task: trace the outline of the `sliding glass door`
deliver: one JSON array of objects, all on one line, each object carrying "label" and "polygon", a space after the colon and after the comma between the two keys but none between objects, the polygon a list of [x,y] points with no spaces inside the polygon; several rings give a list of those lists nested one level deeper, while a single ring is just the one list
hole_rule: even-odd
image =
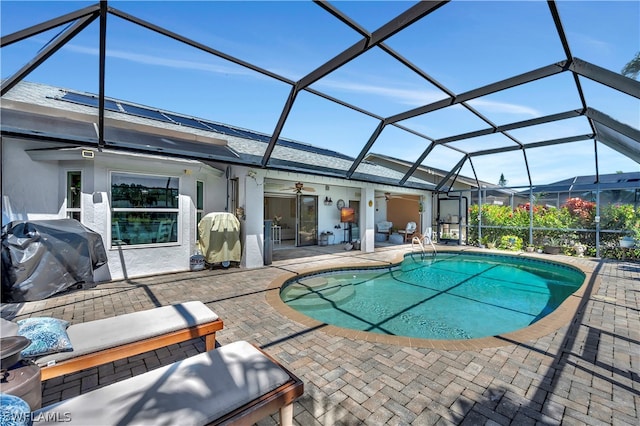
[{"label": "sliding glass door", "polygon": [[297,197],[298,219],[297,246],[304,246],[317,245],[317,231],[318,219],[317,215],[318,207],[318,197],[315,196],[299,194]]}]

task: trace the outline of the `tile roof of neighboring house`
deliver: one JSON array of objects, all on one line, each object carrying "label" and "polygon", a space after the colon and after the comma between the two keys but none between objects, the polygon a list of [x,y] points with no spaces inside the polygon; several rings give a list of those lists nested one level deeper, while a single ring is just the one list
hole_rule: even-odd
[{"label": "tile roof of neighboring house", "polygon": [[591,175],[579,176],[551,183],[540,188],[548,190],[562,191],[587,190],[594,190],[598,188],[603,189],[623,189],[627,188],[640,190],[640,172],[628,172],[626,173],[616,173],[599,175],[599,182],[596,182],[596,175]]}]

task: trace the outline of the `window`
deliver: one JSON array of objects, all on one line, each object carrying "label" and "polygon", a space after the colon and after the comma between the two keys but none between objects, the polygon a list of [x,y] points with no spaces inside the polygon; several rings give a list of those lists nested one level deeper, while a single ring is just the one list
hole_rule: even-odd
[{"label": "window", "polygon": [[198,225],[204,214],[204,182],[200,181],[196,181],[196,235],[198,235]]},{"label": "window", "polygon": [[68,171],[66,181],[66,217],[80,221],[81,221],[81,171]]},{"label": "window", "polygon": [[179,181],[178,177],[140,175],[123,173],[112,173],[111,180],[111,205],[112,245],[140,245],[170,243],[174,243],[178,241]]},{"label": "window", "polygon": [[230,179],[228,184],[230,185],[230,198],[229,203],[230,201],[228,212],[235,213],[238,219],[243,219],[242,215],[238,215],[239,201],[239,186],[238,179],[237,178],[233,179]]}]

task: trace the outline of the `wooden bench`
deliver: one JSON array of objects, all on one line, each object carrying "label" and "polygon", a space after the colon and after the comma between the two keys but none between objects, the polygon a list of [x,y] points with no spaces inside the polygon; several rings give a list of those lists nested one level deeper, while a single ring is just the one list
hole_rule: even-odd
[{"label": "wooden bench", "polygon": [[155,425],[178,424],[182,425],[231,424],[250,425],[269,415],[279,411],[281,425],[291,425],[293,420],[293,402],[303,394],[304,386],[301,380],[262,350],[244,341],[239,341],[218,348],[106,386],[32,412],[32,418],[37,419],[38,426],[58,424],[61,415],[68,414],[64,424],[79,425],[93,424],[108,425],[136,424]]},{"label": "wooden bench", "polygon": [[34,360],[41,367],[42,381],[103,364],[200,337],[204,337],[207,352],[215,348],[215,333],[223,328],[223,321],[203,303],[198,301],[191,301],[117,316],[83,323],[74,324],[68,327],[67,333],[75,350],[68,352],[61,352]]}]

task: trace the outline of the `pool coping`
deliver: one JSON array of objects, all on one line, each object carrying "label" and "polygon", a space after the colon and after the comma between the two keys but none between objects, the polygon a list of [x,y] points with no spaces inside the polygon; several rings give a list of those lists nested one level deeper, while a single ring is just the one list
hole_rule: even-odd
[{"label": "pool coping", "polygon": [[359,262],[333,265],[329,264],[281,274],[269,284],[266,294],[266,301],[280,314],[309,328],[316,329],[331,335],[352,339],[410,347],[449,350],[471,350],[521,344],[546,336],[569,324],[578,311],[583,300],[588,299],[590,294],[595,294],[600,286],[600,277],[593,275],[594,267],[575,261],[581,259],[568,256],[481,249],[470,247],[452,247],[442,251],[447,252],[466,251],[476,253],[529,258],[576,268],[585,273],[585,279],[581,286],[573,293],[553,312],[526,328],[496,336],[459,340],[429,339],[387,335],[377,333],[348,329],[324,323],[311,318],[286,305],[280,297],[280,290],[284,283],[295,276],[308,275],[333,270],[359,268],[386,267],[397,265],[412,251],[400,252],[391,261]]}]

